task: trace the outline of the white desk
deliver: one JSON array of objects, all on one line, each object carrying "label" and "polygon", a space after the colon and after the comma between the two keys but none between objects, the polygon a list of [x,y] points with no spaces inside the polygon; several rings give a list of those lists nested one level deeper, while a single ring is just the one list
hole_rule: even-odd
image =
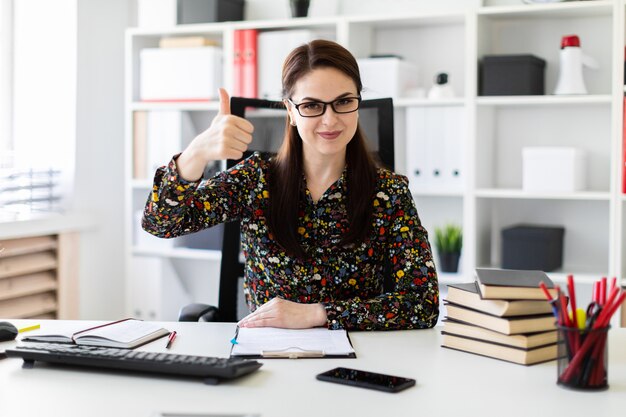
[{"label": "white desk", "polygon": [[[257,372],[233,381],[214,386],[205,385],[198,379],[176,379],[155,376],[88,370],[80,368],[60,369],[37,363],[34,369],[21,369],[22,361],[15,359],[0,359],[0,417],[28,416],[85,416],[148,417],[155,411],[167,411],[217,413],[259,413],[262,417],[276,416],[295,417],[318,416],[538,416],[594,417],[626,415],[626,329],[611,329],[609,337],[609,390],[593,393],[572,391],[556,385],[556,362],[527,367],[441,348],[440,328],[430,330],[350,333],[358,359],[325,359],[263,360],[264,366]],[[164,323],[166,328],[179,331],[171,352],[227,357],[230,348],[229,341],[234,332],[234,324]],[[343,366],[415,378],[417,386],[397,394],[392,394],[317,381],[314,375],[337,366]],[[164,352],[166,339],[160,339],[139,349]],[[0,343],[0,349],[10,346],[13,342]],[[42,321],[42,328],[55,323]]]}]

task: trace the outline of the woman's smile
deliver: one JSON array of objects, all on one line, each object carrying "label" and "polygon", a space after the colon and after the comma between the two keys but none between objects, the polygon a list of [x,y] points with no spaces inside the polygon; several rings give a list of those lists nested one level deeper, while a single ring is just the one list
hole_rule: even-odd
[{"label": "woman's smile", "polygon": [[317,132],[318,135],[325,139],[330,140],[336,139],[341,133],[341,131],[339,130],[336,130],[332,131],[321,131]]}]

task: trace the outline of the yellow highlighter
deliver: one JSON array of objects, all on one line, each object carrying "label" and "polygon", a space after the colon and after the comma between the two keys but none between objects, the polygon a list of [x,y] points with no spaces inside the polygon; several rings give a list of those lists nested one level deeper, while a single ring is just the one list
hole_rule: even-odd
[{"label": "yellow highlighter", "polygon": [[[585,310],[581,308],[577,308],[576,310],[576,314],[578,329],[580,330],[584,330],[586,326],[586,312]],[[570,311],[569,316],[571,321],[573,321],[573,317],[571,312]]]},{"label": "yellow highlighter", "polygon": [[18,329],[18,333],[21,333],[29,331],[38,329],[40,328],[40,324],[37,324],[33,325],[25,327]]}]

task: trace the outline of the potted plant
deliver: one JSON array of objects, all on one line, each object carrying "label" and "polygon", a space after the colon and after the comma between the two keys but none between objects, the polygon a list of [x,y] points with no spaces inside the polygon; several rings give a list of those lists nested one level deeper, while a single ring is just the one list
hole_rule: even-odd
[{"label": "potted plant", "polygon": [[443,227],[435,227],[435,246],[437,250],[439,259],[439,270],[442,272],[458,272],[458,265],[462,247],[462,230],[461,226],[451,223],[443,226]]}]

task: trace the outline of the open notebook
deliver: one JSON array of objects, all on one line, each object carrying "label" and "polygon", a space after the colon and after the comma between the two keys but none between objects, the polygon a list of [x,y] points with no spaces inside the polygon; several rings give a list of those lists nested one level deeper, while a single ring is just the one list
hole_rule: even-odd
[{"label": "open notebook", "polygon": [[126,319],[87,328],[80,322],[73,322],[65,326],[58,322],[50,322],[51,326],[47,328],[42,325],[41,329],[24,336],[20,341],[31,342],[72,343],[83,345],[122,348],[134,348],[169,334],[168,330],[153,322],[147,322],[135,319]]},{"label": "open notebook", "polygon": [[232,343],[231,356],[250,358],[336,358],[341,357],[356,358],[356,353],[345,330],[329,330],[324,328],[302,329],[256,328],[238,328]]}]

